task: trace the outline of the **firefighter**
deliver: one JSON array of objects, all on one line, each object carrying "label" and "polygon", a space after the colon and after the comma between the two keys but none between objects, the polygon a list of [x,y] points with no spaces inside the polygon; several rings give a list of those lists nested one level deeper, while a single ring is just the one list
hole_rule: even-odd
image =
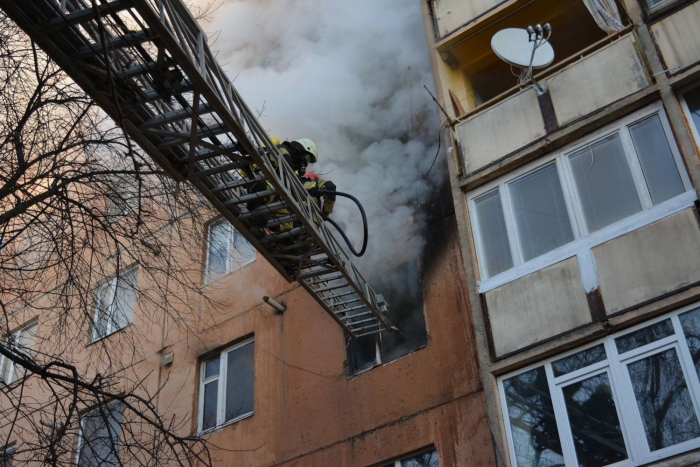
[{"label": "firefighter", "polygon": [[303,186],[309,193],[319,207],[323,217],[325,220],[333,211],[336,198],[335,192],[336,188],[335,184],[331,181],[320,179],[315,173],[307,172],[302,177]]},{"label": "firefighter", "polygon": [[305,138],[294,141],[286,141],[276,146],[289,165],[300,177],[303,176],[308,165],[317,163],[318,159],[318,152],[316,144],[310,139]]}]

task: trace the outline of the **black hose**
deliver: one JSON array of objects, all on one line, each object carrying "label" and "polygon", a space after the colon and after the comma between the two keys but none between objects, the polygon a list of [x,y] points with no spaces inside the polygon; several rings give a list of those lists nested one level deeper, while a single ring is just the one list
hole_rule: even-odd
[{"label": "black hose", "polygon": [[360,210],[363,222],[363,230],[364,238],[362,247],[359,253],[356,251],[345,233],[339,225],[329,217],[325,219],[330,222],[339,232],[354,255],[358,257],[362,256],[366,250],[368,242],[368,225],[365,211],[364,211],[363,207],[358,199],[351,195],[346,193],[336,191],[318,190],[319,195],[320,194],[336,195],[348,198],[355,202],[359,209]]}]

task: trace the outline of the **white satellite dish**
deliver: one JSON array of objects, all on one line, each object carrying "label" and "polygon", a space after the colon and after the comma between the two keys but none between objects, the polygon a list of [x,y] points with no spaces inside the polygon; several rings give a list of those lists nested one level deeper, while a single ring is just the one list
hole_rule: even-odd
[{"label": "white satellite dish", "polygon": [[498,32],[492,37],[491,46],[495,54],[501,59],[507,63],[522,68],[542,68],[551,64],[554,60],[554,51],[551,45],[546,40],[541,43],[530,40],[530,34],[526,29],[512,28],[508,28]]}]

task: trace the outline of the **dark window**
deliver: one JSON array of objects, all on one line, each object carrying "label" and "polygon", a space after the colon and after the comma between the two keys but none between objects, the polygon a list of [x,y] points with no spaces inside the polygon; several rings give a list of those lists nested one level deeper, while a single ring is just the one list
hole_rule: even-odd
[{"label": "dark window", "polygon": [[420,272],[418,265],[415,261],[408,261],[376,278],[369,279],[374,288],[385,297],[389,306],[389,318],[391,325],[398,327],[399,331],[389,332],[383,332],[377,335],[365,336],[352,341],[348,347],[349,357],[352,371],[357,372],[401,357],[426,345],[428,339],[425,318],[423,311],[423,300],[421,291]]}]

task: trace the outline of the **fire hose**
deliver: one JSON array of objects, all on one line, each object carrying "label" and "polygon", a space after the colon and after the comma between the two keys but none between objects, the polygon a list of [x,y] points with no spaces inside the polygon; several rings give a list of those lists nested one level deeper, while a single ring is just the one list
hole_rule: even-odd
[{"label": "fire hose", "polygon": [[364,237],[361,250],[357,252],[341,227],[333,220],[329,216],[325,219],[335,227],[341,235],[349,248],[354,255],[358,257],[362,256],[366,251],[368,240],[368,225],[365,211],[359,200],[355,197],[346,193],[336,191],[318,190],[319,194],[335,195],[348,198],[355,202],[361,213],[363,224],[363,233]]}]

